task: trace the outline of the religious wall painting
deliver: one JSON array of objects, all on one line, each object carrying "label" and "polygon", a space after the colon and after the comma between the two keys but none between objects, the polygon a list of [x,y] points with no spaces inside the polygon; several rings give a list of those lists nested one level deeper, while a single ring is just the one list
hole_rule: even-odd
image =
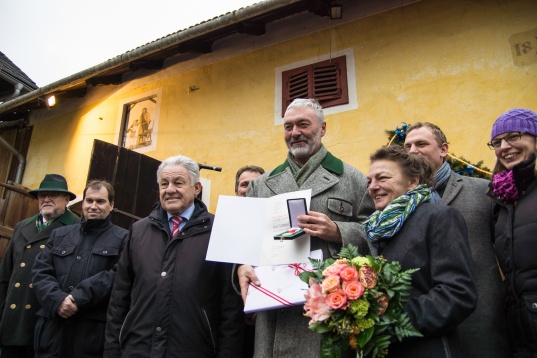
[{"label": "religious wall painting", "polygon": [[160,100],[160,95],[157,93],[146,93],[138,97],[126,100],[121,102],[121,127],[118,145],[125,148],[139,152],[144,152],[151,151],[156,149],[157,132],[159,116]]}]

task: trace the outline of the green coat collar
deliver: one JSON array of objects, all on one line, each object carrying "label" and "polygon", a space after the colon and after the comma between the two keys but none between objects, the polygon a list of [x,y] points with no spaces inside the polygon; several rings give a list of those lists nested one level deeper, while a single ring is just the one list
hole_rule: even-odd
[{"label": "green coat collar", "polygon": [[[342,175],[344,172],[344,168],[343,163],[338,157],[333,156],[329,151],[321,163],[322,166],[329,171],[337,175]],[[289,165],[286,159],[285,162],[270,172],[269,177],[275,175],[284,171]]]}]

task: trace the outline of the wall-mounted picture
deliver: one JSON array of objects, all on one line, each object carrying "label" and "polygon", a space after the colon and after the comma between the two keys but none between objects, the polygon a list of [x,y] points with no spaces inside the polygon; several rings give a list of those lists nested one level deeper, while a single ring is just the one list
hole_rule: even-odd
[{"label": "wall-mounted picture", "polygon": [[156,145],[158,121],[159,98],[157,94],[153,94],[134,100],[130,100],[126,103],[122,103],[122,120],[120,141],[119,145],[128,149],[143,152],[156,149]]}]

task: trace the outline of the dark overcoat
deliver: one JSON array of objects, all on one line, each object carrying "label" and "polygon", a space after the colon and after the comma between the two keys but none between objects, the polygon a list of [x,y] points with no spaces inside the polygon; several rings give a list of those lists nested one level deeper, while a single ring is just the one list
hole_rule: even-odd
[{"label": "dark overcoat", "polygon": [[390,346],[388,357],[420,357],[451,358],[464,357],[458,339],[457,326],[471,314],[475,307],[477,300],[476,290],[473,281],[472,264],[465,220],[457,210],[447,206],[426,202],[419,205],[404,223],[402,229],[390,239],[381,243],[377,252],[389,261],[398,261],[403,269],[420,268],[412,276],[411,297],[405,307],[411,321],[417,330],[424,334],[423,338],[405,340],[401,343],[395,343]]},{"label": "dark overcoat", "polygon": [[79,222],[79,218],[67,209],[64,213],[38,234],[36,227],[37,215],[18,223],[15,227],[0,268],[0,300],[3,304],[2,315],[0,323],[0,333],[2,345],[23,346],[33,346],[34,329],[37,319],[36,312],[40,308],[34,291],[31,279],[31,270],[37,255],[43,250],[48,239],[54,229]]}]

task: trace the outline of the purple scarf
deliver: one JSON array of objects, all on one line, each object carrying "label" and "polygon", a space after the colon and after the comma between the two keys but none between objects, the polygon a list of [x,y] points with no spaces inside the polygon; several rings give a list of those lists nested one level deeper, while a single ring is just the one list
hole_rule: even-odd
[{"label": "purple scarf", "polygon": [[492,179],[493,187],[493,194],[498,197],[505,202],[513,202],[518,199],[519,193],[515,183],[513,172],[512,170],[509,171],[505,170],[493,176],[493,181]]}]

